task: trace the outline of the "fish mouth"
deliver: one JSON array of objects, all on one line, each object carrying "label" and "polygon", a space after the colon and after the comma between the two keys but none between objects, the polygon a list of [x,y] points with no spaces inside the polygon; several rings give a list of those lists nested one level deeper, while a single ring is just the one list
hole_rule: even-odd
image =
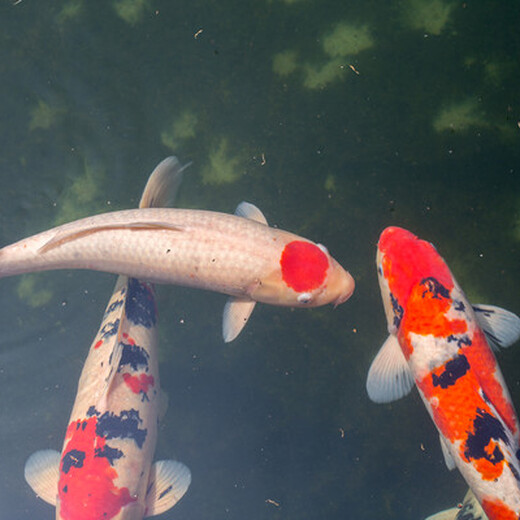
[{"label": "fish mouth", "polygon": [[334,308],[348,300],[354,292],[355,288],[355,282],[353,278],[348,271],[345,271],[344,279],[342,285],[343,285],[343,289],[337,299],[333,302]]}]

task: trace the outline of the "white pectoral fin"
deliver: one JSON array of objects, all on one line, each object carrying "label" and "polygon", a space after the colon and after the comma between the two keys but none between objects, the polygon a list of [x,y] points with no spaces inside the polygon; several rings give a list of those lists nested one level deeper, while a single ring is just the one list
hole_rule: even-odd
[{"label": "white pectoral fin", "polygon": [[454,460],[452,456],[448,445],[447,442],[441,434],[439,434],[439,437],[441,448],[445,463],[449,471],[451,471],[455,469],[456,465]]},{"label": "white pectoral fin", "polygon": [[223,315],[223,338],[226,343],[234,340],[240,333],[247,322],[256,304],[255,301],[248,299],[240,299],[230,297],[225,305]]},{"label": "white pectoral fin", "polygon": [[186,492],[191,482],[191,472],[185,465],[179,462],[171,460],[163,460],[154,463],[151,470],[148,491],[146,497],[146,517],[157,515],[166,511],[175,505],[182,497]]},{"label": "white pectoral fin", "polygon": [[500,349],[509,347],[520,339],[520,317],[513,313],[497,306],[478,304],[472,306],[480,326],[484,332],[489,343],[495,351]]},{"label": "white pectoral fin", "polygon": [[410,392],[414,385],[414,380],[406,360],[399,344],[396,336],[391,334],[385,342],[376,356],[371,365],[368,374],[366,386],[368,394],[371,400],[377,403],[388,403],[397,400],[406,395]]},{"label": "white pectoral fin", "polygon": [[50,504],[55,506],[57,498],[58,489],[60,454],[57,450],[41,450],[34,453],[28,458],[25,464],[24,471],[25,480],[33,490],[41,499]]},{"label": "white pectoral fin", "polygon": [[455,520],[457,515],[457,514],[460,510],[459,508],[455,507],[456,508],[451,508],[440,512],[430,516],[425,519],[426,520]]},{"label": "white pectoral fin", "polygon": [[143,192],[139,205],[140,208],[159,207],[168,207],[172,205],[175,199],[177,192],[182,181],[184,171],[191,163],[183,166],[175,156],[170,156],[159,163],[151,174]]},{"label": "white pectoral fin", "polygon": [[263,224],[268,225],[267,221],[264,215],[260,209],[254,205],[250,203],[243,201],[237,207],[235,211],[235,215],[243,217]]}]

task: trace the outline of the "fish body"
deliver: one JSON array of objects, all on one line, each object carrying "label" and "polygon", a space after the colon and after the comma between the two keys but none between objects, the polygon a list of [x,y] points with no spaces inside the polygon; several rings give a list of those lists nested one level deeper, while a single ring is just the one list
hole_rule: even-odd
[{"label": "fish body", "polygon": [[519,423],[506,385],[486,336],[505,347],[517,340],[520,333],[520,317],[496,307],[472,307],[446,264],[433,245],[400,228],[392,227],[383,231],[378,244],[377,267],[390,336],[370,367],[367,383],[368,394],[375,402],[388,402],[407,394],[415,383],[423,401],[439,432],[443,451],[448,468],[457,467],[473,491],[490,520],[520,518],[520,504]]},{"label": "fish body", "polygon": [[[91,346],[78,383],[78,389],[61,453],[51,450],[38,451],[28,459],[25,469],[26,480],[40,497],[56,506],[56,520],[141,520],[146,516],[156,515],[172,507],[185,493],[192,479],[188,468],[176,461],[160,461],[152,465],[157,438],[158,421],[165,407],[160,387],[157,345],[157,315],[153,285],[120,275],[105,311],[100,328]],[[165,174],[161,167],[171,174],[179,174],[178,163],[162,164],[154,171]],[[153,173],[146,188],[151,191],[155,186]]]},{"label": "fish body", "polygon": [[226,310],[228,323],[224,335],[227,342],[237,335],[247,320],[256,302],[285,306],[312,307],[329,303],[340,304],[350,297],[354,289],[354,279],[330,255],[325,247],[291,233],[268,226],[262,213],[253,204],[241,203],[235,215],[199,210],[168,208],[148,208],[120,211],[92,216],[51,229],[0,249],[0,278],[29,272],[59,269],[89,269],[110,272],[151,282],[175,284],[221,292],[232,297]]}]

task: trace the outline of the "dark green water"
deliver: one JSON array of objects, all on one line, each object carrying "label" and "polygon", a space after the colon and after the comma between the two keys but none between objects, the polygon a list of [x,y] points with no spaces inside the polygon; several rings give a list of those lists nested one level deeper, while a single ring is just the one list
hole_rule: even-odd
[{"label": "dark green water", "polygon": [[[400,225],[435,243],[472,301],[490,302],[520,313],[520,98],[520,10],[517,2],[396,2],[312,0],[130,1],[0,1],[0,241],[3,245],[66,220],[113,209],[135,207],[149,172],[162,158],[175,152],[182,162],[194,161],[180,193],[178,205],[231,212],[242,199],[260,206],[270,223],[323,243],[357,279],[356,294],[341,307],[294,311],[260,305],[240,338],[229,346],[222,344],[220,326],[224,296],[172,287],[159,287],[162,383],[171,403],[161,429],[156,458],[178,458],[190,467],[194,478],[188,494],[163,519],[419,519],[461,500],[467,488],[459,474],[446,470],[436,434],[416,393],[389,406],[370,403],[364,387],[369,363],[387,336],[374,265],[377,236],[387,225]],[[54,510],[36,498],[23,479],[23,464],[32,451],[44,448],[60,449],[81,368],[116,278],[100,273],[57,272],[3,280],[0,295],[0,519],[54,519]],[[516,405],[520,402],[518,344],[498,357]],[[228,182],[215,183],[215,172],[231,174]]]}]

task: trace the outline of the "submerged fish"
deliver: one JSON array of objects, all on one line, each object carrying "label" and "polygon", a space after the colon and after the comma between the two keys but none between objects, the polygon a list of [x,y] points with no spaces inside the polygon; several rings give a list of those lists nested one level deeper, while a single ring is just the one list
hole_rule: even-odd
[{"label": "submerged fish", "polygon": [[250,316],[256,302],[295,307],[312,307],[332,303],[337,305],[347,300],[354,291],[354,279],[330,255],[325,247],[288,232],[268,226],[265,218],[257,207],[243,202],[238,207],[235,215],[200,210],[161,208],[151,208],[121,211],[97,215],[66,224],[41,233],[0,249],[0,278],[29,272],[69,268],[105,271],[137,278],[151,282],[175,284],[217,291],[231,296],[224,310],[223,334],[225,341],[230,341],[238,335]]},{"label": "submerged fish", "polygon": [[482,509],[480,504],[473,493],[470,488],[465,496],[463,502],[460,506],[443,511],[428,517],[426,520],[488,520],[488,518]]},{"label": "submerged fish", "polygon": [[[56,518],[60,520],[123,520],[138,519],[159,514],[169,509],[184,495],[191,481],[190,471],[181,463],[169,460],[152,463],[157,437],[158,418],[165,409],[165,402],[160,390],[158,363],[155,297],[153,287],[136,279],[120,276],[105,312],[101,326],[92,344],[78,384],[78,391],[69,422],[61,454],[53,450],[38,451],[29,458],[25,466],[25,478],[34,491],[44,500],[56,506]],[[164,192],[178,184],[182,169],[174,157],[161,162],[151,175],[140,204],[163,204]]]},{"label": "submerged fish", "polygon": [[439,432],[445,461],[450,469],[457,467],[477,497],[490,520],[519,518],[520,511],[519,423],[506,386],[488,341],[498,346],[509,346],[520,337],[520,318],[512,313],[493,306],[471,306],[444,261],[431,244],[400,228],[390,227],[383,231],[378,244],[377,265],[380,286],[390,335],[370,367],[367,383],[368,394],[374,402],[390,402],[407,394],[415,384]]}]

